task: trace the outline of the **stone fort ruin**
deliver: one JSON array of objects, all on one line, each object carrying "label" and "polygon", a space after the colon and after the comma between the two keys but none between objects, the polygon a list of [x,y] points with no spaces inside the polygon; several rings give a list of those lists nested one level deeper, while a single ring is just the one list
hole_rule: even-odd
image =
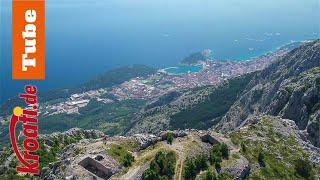
[{"label": "stone fort ruin", "polygon": [[83,167],[91,173],[96,176],[103,179],[107,179],[111,177],[113,174],[112,170],[109,168],[105,166],[101,163],[99,162],[103,161],[104,157],[100,155],[99,155],[94,158],[94,159],[90,157],[87,157],[83,159],[83,160],[79,162],[79,165]]}]

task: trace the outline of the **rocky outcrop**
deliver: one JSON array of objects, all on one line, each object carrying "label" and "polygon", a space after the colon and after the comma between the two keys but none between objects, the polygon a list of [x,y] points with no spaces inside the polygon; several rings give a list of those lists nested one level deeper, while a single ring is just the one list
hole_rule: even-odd
[{"label": "rocky outcrop", "polygon": [[[214,87],[206,87],[204,88],[200,88],[196,90],[192,90],[192,89],[182,93],[180,92],[172,92],[168,94],[164,97],[160,97],[154,102],[150,104],[132,120],[132,126],[127,129],[126,135],[130,135],[142,133],[158,134],[162,131],[170,129],[170,124],[171,116],[177,113],[197,105],[207,99],[209,99],[209,95],[214,91]],[[163,103],[163,99],[167,99],[167,103]]]},{"label": "rocky outcrop", "polygon": [[145,149],[150,146],[155,144],[160,141],[161,141],[161,137],[156,136],[152,134],[136,134],[132,136],[136,139],[139,144],[140,149]]},{"label": "rocky outcrop", "polygon": [[167,134],[171,132],[174,138],[180,137],[184,137],[188,135],[188,130],[175,130],[173,131],[162,131],[158,136],[151,134],[134,134],[133,137],[138,143],[140,148],[140,150],[145,149],[150,146],[155,144],[160,141],[164,141],[167,140]]},{"label": "rocky outcrop", "polygon": [[[261,115],[262,116],[254,116],[247,119],[243,127],[235,131],[234,133],[238,133],[242,131],[249,131],[248,128],[256,126],[256,124],[263,122],[261,127],[268,129],[269,127],[269,131],[274,133],[268,134],[269,138],[274,138],[275,136],[279,136],[288,141],[292,136],[298,147],[297,149],[303,149],[303,151],[307,153],[310,161],[320,166],[320,148],[313,145],[308,139],[309,134],[304,130],[300,130],[299,128],[293,120],[283,119],[280,117],[269,116],[265,116]],[[265,141],[263,134],[267,134],[269,132],[263,129],[263,131],[256,127],[250,129],[256,129],[250,131],[252,137],[241,137],[244,139],[249,139],[255,141]],[[289,141],[287,145],[290,146]],[[260,140],[259,136],[262,136]]]},{"label": "rocky outcrop", "polygon": [[318,40],[306,44],[292,51],[282,58],[275,62],[265,69],[255,75],[243,93],[226,114],[215,128],[221,132],[228,132],[236,129],[243,125],[248,117],[260,114],[267,114],[293,120],[301,130],[306,130],[309,134],[308,139],[315,145],[319,147],[320,138],[319,133],[320,115],[320,41]]},{"label": "rocky outcrop", "polygon": [[[122,167],[118,161],[108,155],[103,143],[102,139],[82,139],[79,143],[71,144],[66,147],[60,152],[59,157],[57,162],[50,163],[49,166],[45,167],[41,170],[40,178],[49,180],[62,179],[99,179],[99,175],[102,175],[96,169],[96,167],[90,168],[95,164],[103,168],[106,177],[109,177],[121,171]],[[91,160],[91,163],[87,163],[86,160]]]},{"label": "rocky outcrop", "polygon": [[39,137],[40,139],[44,139],[48,140],[56,138],[71,137],[77,137],[80,139],[94,139],[106,137],[106,135],[102,132],[98,130],[86,130],[79,128],[72,128],[67,131],[63,132],[55,132],[51,134],[47,134],[41,135]]},{"label": "rocky outcrop", "polygon": [[206,134],[202,136],[201,135],[201,140],[204,142],[212,144],[212,145],[220,143],[221,141],[213,136],[209,133]]},{"label": "rocky outcrop", "polygon": [[160,134],[160,136],[162,141],[167,140],[167,136],[169,132],[170,133],[172,134],[174,138],[180,137],[184,137],[188,135],[189,130],[177,130],[171,131],[167,130],[169,131],[162,131]]},{"label": "rocky outcrop", "polygon": [[[61,144],[58,146],[62,148],[57,155],[57,161],[51,163],[47,166],[41,169],[40,178],[49,180],[60,179],[71,179],[69,180],[86,178],[93,177],[89,172],[85,171],[79,167],[78,163],[83,159],[87,157],[92,157],[97,155],[98,153],[105,154],[105,150],[100,148],[90,148],[86,150],[87,154],[80,154],[80,149],[82,152],[82,147],[93,144],[98,141],[101,141],[102,138],[106,138],[106,136],[103,132],[96,130],[86,130],[78,128],[73,128],[69,130],[64,132],[57,132],[50,134],[40,135],[39,138],[43,141],[47,151],[50,151],[51,147],[57,146],[57,141]],[[104,156],[104,159],[110,159],[106,162],[112,162],[113,165],[118,163],[109,156]],[[110,168],[110,172],[116,173],[119,172],[119,168]]]},{"label": "rocky outcrop", "polygon": [[250,171],[250,165],[247,159],[242,156],[238,157],[240,158],[234,160],[231,162],[226,166],[221,168],[221,173],[226,173],[230,175],[236,179],[243,179],[249,175]]},{"label": "rocky outcrop", "polygon": [[[317,121],[311,122],[308,126],[307,131],[309,135],[308,138],[315,146],[320,147],[320,124],[319,120]],[[320,118],[319,116],[318,119]]]}]

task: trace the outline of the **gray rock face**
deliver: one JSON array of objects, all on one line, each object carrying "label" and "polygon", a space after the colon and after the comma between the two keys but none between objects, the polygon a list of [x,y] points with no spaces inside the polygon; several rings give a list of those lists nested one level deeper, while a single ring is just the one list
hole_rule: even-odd
[{"label": "gray rock face", "polygon": [[50,146],[53,142],[51,142],[51,139],[57,138],[72,137],[79,137],[79,139],[94,139],[106,137],[106,135],[102,132],[98,130],[86,130],[78,128],[72,128],[67,131],[63,132],[57,132],[50,134],[39,135],[39,139],[44,139],[46,144]]},{"label": "gray rock face", "polygon": [[150,146],[157,143],[157,142],[161,141],[161,137],[157,137],[157,136],[150,134],[136,134],[132,136],[138,141],[140,149],[145,149]]},{"label": "gray rock face", "polygon": [[[309,139],[315,146],[320,147],[320,138],[319,140],[320,134],[320,122],[318,121],[316,122],[311,122],[308,127],[307,130],[307,131],[309,135],[308,137]],[[320,118],[319,115],[318,118]]]},{"label": "gray rock face", "polygon": [[320,40],[319,40],[306,44],[292,51],[282,58],[275,62],[255,76],[251,81],[244,92],[226,114],[215,128],[221,132],[226,132],[234,130],[243,124],[248,117],[259,114],[267,114],[293,120],[301,130],[307,130],[310,142],[319,147],[320,138],[319,133],[320,115]]},{"label": "gray rock face", "polygon": [[188,133],[187,130],[176,130],[174,131],[162,131],[158,136],[151,134],[135,134],[133,135],[134,139],[136,139],[139,144],[140,150],[143,149],[145,149],[150,146],[155,144],[160,141],[163,141],[167,139],[167,135],[168,133],[172,133],[172,134],[175,138],[179,137],[183,137],[187,136]]},{"label": "gray rock face", "polygon": [[188,135],[188,130],[175,130],[173,131],[164,131],[160,133],[160,136],[162,141],[167,140],[167,136],[169,132],[170,133],[172,134],[174,138],[180,137],[184,137]]},{"label": "gray rock face", "polygon": [[290,136],[294,136],[298,143],[302,148],[303,150],[309,154],[309,160],[314,163],[319,165],[320,163],[320,148],[317,147],[310,143],[307,139],[309,135],[306,131],[299,130],[299,129],[295,122],[291,120],[287,119],[282,119],[278,117],[269,117],[274,120],[272,121],[276,132],[281,134],[289,138]]},{"label": "gray rock face", "polygon": [[[162,131],[166,130],[170,128],[170,116],[171,116],[181,111],[191,107],[209,98],[210,93],[215,89],[212,87],[208,87],[197,91],[196,92],[191,90],[182,93],[180,92],[172,92],[160,98],[154,102],[150,104],[132,120],[132,127],[130,127],[126,133],[126,135],[132,135],[142,133],[147,133],[158,134]],[[164,103],[164,98],[166,100]]]},{"label": "gray rock face", "polygon": [[250,171],[250,165],[247,159],[242,156],[240,156],[240,158],[235,160],[230,164],[226,167],[224,167],[221,169],[221,173],[226,173],[231,175],[236,179],[243,179],[249,175]]}]

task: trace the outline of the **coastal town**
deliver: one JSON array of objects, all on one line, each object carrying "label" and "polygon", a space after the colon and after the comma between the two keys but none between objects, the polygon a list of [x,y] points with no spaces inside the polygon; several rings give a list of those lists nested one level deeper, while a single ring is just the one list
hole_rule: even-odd
[{"label": "coastal town", "polygon": [[40,111],[44,116],[65,113],[70,114],[79,113],[79,109],[87,106],[91,99],[96,99],[95,100],[106,104],[129,99],[147,99],[145,100],[156,98],[169,92],[175,90],[205,86],[210,85],[216,85],[230,78],[260,70],[264,68],[273,61],[285,55],[289,51],[288,48],[281,48],[276,51],[253,59],[242,61],[233,61],[213,60],[209,59],[200,61],[197,63],[202,65],[202,69],[198,72],[188,72],[181,74],[166,73],[164,70],[160,70],[154,74],[151,75],[146,78],[138,77],[131,79],[111,88],[102,88],[81,93],[73,94],[65,100],[60,102],[46,105],[41,108]]}]

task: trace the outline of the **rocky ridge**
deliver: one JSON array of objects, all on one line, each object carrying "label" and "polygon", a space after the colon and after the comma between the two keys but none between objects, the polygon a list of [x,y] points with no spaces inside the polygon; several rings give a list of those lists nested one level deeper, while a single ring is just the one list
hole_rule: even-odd
[{"label": "rocky ridge", "polygon": [[[177,152],[179,157],[177,161],[183,163],[186,157],[193,157],[200,153],[207,154],[211,144],[222,142],[228,145],[230,153],[230,158],[222,161],[220,174],[227,174],[234,179],[243,179],[246,177],[261,177],[268,178],[261,172],[266,170],[258,164],[257,153],[262,152],[268,157],[265,161],[267,169],[278,168],[282,171],[282,167],[288,166],[288,172],[284,171],[280,173],[284,176],[293,177],[294,165],[295,160],[301,158],[306,158],[312,162],[314,167],[318,170],[320,169],[320,149],[307,142],[305,133],[298,128],[294,121],[272,116],[251,116],[242,127],[227,135],[225,135],[212,131],[193,130],[163,131],[159,135],[147,134],[135,134],[131,136],[127,136],[104,137],[96,139],[83,139],[76,143],[71,144],[64,148],[59,155],[59,161],[50,164],[42,170],[41,179],[57,179],[61,178],[72,179],[90,179],[96,176],[85,169],[80,165],[83,160],[89,157],[92,159],[102,158],[101,163],[110,170],[109,179],[141,179],[144,170],[148,169],[150,161],[157,151],[165,151],[172,150]],[[119,160],[111,155],[109,150],[115,145],[120,145],[126,148],[130,153],[134,154],[136,162],[131,167],[127,168],[122,165]],[[175,138],[172,145],[166,144],[166,137],[168,133],[172,133]],[[135,148],[128,148],[130,143],[138,144]],[[181,169],[177,168],[176,172],[178,175]],[[314,176],[319,178],[319,174],[315,172]],[[247,150],[242,149],[244,144]],[[201,179],[200,174],[197,178]],[[208,140],[209,137],[214,140]]]},{"label": "rocky ridge", "polygon": [[309,140],[315,145],[319,147],[320,139],[320,81],[320,42],[319,40],[306,44],[292,51],[282,58],[275,62],[265,69],[255,75],[242,94],[226,114],[215,128],[221,132],[228,132],[236,129],[242,126],[246,122],[248,117],[261,114],[267,114],[293,120],[297,125],[299,129],[307,131]]}]

